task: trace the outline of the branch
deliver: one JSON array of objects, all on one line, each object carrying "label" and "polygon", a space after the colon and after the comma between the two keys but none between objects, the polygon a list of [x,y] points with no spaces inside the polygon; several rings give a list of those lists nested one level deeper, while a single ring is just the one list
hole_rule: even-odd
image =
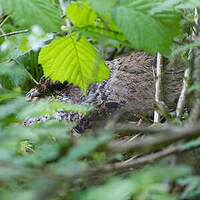
[{"label": "branch", "polygon": [[[162,99],[160,97],[161,95],[161,69],[163,64],[162,59],[162,55],[159,53],[157,53],[157,61],[156,76],[155,92],[155,101],[158,102]],[[154,111],[154,123],[156,123],[160,121],[160,116],[158,112],[156,111]]]},{"label": "branch", "polygon": [[158,152],[138,158],[128,162],[125,162],[125,161],[112,164],[106,164],[99,167],[89,167],[82,171],[78,172],[71,173],[66,175],[57,174],[54,172],[50,170],[44,170],[36,169],[25,167],[20,166],[20,167],[15,164],[11,163],[8,163],[0,162],[0,169],[3,167],[11,168],[16,170],[23,171],[23,174],[29,175],[34,174],[37,176],[44,176],[55,179],[67,180],[68,181],[77,178],[89,178],[93,176],[95,176],[102,173],[106,173],[126,170],[127,169],[137,168],[139,166],[147,164],[152,163],[155,161],[173,154],[179,153],[181,145],[176,145],[178,146],[171,147],[159,152]]},{"label": "branch", "polygon": [[186,80],[190,77],[190,73],[191,71],[189,66],[185,71],[184,73],[184,77],[183,82],[181,93],[178,100],[176,111],[176,116],[179,118],[183,112],[184,107],[185,105],[187,90],[187,85]]},{"label": "branch", "polygon": [[70,177],[67,178],[73,178],[88,177],[95,176],[98,174],[102,173],[106,173],[120,171],[124,171],[124,170],[136,168],[143,165],[147,164],[152,163],[155,161],[173,154],[175,154],[179,152],[180,148],[181,145],[176,145],[178,146],[168,148],[162,151],[158,152],[135,159],[131,161],[127,162],[120,162],[112,164],[107,164],[100,167],[94,168],[89,168],[83,171],[78,173],[74,173],[68,176]]},{"label": "branch", "polygon": [[[194,94],[194,97],[195,101],[191,110],[189,119],[188,120],[189,123],[195,124],[200,118],[200,91],[198,90],[196,90]],[[194,85],[199,85],[200,83],[200,67],[199,69],[200,63],[200,48],[196,47],[194,50],[194,71],[193,73]],[[195,7],[195,17],[194,19],[196,27],[198,24],[198,11]],[[197,32],[197,37],[195,37],[195,33],[193,31],[194,39],[197,39],[200,35],[200,33]]]},{"label": "branch", "polygon": [[[185,105],[187,89],[186,78],[187,80],[190,76],[192,70],[191,70],[193,63],[194,55],[193,55],[194,53],[192,47],[189,51],[188,58],[188,64],[189,64],[186,70],[185,70],[183,82],[181,93],[177,104],[176,115],[178,117],[180,117],[183,111]],[[197,27],[198,25],[198,11],[195,7],[194,12],[194,23]],[[195,32],[198,32],[195,26],[193,28],[192,35],[192,39],[195,40]]]},{"label": "branch", "polygon": [[30,31],[27,29],[24,30],[16,31],[4,34],[0,35],[0,39],[2,37],[16,35],[17,34],[26,33]]},{"label": "branch", "polygon": [[139,132],[141,132],[145,134],[155,134],[159,133],[166,134],[172,131],[172,129],[167,127],[158,127],[156,126],[152,127],[148,127],[138,126],[131,123],[118,123],[114,125],[114,127],[109,130],[116,132],[117,134],[121,133],[123,135],[131,135],[135,134]]},{"label": "branch", "polygon": [[186,140],[190,140],[196,138],[200,136],[200,125],[197,125],[193,127],[186,126],[181,128],[174,127],[170,132],[163,134],[158,133],[157,135],[154,135],[154,137],[150,136],[142,140],[141,138],[137,139],[136,139],[132,142],[128,142],[124,143],[122,142],[111,142],[104,148],[107,148],[109,152],[120,152],[120,153],[133,151],[135,152],[146,153],[152,151],[157,150],[166,146],[174,143],[180,141]]},{"label": "branch", "polygon": [[15,59],[10,59],[12,60],[18,65],[23,68],[31,80],[37,85],[39,84],[29,72],[19,61]]},{"label": "branch", "polygon": [[65,7],[64,2],[63,0],[59,0],[60,7],[63,13],[64,16],[65,14],[65,9],[66,11]]},{"label": "branch", "polygon": [[4,34],[4,39],[7,40],[7,35],[6,37],[5,33],[1,27],[0,30],[0,31],[3,36]]},{"label": "branch", "polygon": [[[2,167],[6,167],[15,169],[21,171],[23,171],[23,174],[25,174],[29,175],[34,174],[37,176],[45,176],[51,178],[59,180],[68,180],[66,181],[72,180],[76,178],[89,178],[95,176],[99,174],[113,172],[128,170],[136,168],[143,165],[152,163],[165,157],[179,153],[181,150],[182,144],[178,144],[178,145],[170,147],[167,148],[161,151],[137,158],[128,162],[126,161],[110,164],[106,164],[99,167],[89,167],[84,170],[81,171],[68,174],[57,174],[54,172],[50,170],[44,170],[28,168],[29,167],[17,166],[16,164],[10,163],[4,163],[0,162],[0,168]],[[197,147],[193,147],[190,149],[183,150],[188,151],[195,148],[199,148]],[[200,131],[200,126],[199,129]]]},{"label": "branch", "polygon": [[[63,16],[67,15],[66,14],[66,9],[64,3],[64,1],[63,0],[59,0],[60,7],[63,13]],[[68,18],[65,20],[66,22],[67,27],[70,27],[71,25],[70,20]],[[69,5],[71,2],[72,1],[68,0]]]}]

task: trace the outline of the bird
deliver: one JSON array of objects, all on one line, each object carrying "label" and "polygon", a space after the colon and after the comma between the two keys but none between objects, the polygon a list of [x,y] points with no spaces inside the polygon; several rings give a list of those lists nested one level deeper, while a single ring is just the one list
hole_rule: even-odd
[{"label": "bird", "polygon": [[[88,87],[86,97],[80,88],[72,84],[57,82],[53,83],[50,77],[42,77],[38,85],[27,94],[27,99],[32,102],[34,98],[48,97],[55,98],[67,103],[76,104],[91,104],[96,106],[95,113],[93,113],[87,118],[87,122],[96,118],[101,119],[111,116],[118,111],[123,111],[129,120],[130,119],[135,116],[139,118],[147,118],[153,116],[154,109],[153,104],[155,97],[155,85],[156,77],[155,73],[156,67],[156,57],[148,54],[142,51],[135,52],[127,56],[122,56],[111,61],[104,61],[110,70],[110,78],[99,83],[93,84]],[[171,111],[175,110],[176,106],[181,90],[181,84],[183,79],[185,67],[184,62],[180,62],[178,58],[173,61],[166,64],[163,69],[162,76],[161,98],[169,109]],[[79,118],[75,117],[81,124],[81,120],[85,119],[83,115]]]}]

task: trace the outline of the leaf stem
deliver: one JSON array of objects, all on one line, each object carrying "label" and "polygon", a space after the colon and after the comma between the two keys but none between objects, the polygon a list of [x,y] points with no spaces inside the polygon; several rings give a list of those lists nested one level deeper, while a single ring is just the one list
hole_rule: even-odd
[{"label": "leaf stem", "polygon": [[0,23],[0,29],[4,24],[4,23],[8,20],[9,16],[5,16],[7,17]]}]

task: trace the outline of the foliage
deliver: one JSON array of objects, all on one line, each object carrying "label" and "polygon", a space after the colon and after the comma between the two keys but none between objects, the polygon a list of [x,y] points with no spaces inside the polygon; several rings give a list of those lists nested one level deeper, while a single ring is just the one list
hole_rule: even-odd
[{"label": "foliage", "polygon": [[46,32],[60,31],[60,25],[61,27],[60,13],[61,13],[59,9],[51,4],[47,1],[37,0],[28,0],[30,1],[22,0],[1,0],[1,5],[6,14],[8,14],[14,19],[17,24],[24,28],[32,28],[30,27],[36,24],[40,26]]},{"label": "foliage", "polygon": [[[108,200],[112,199],[121,200],[156,200],[195,199],[199,198],[199,176],[194,176],[195,169],[191,166],[177,164],[173,165],[169,164],[170,158],[161,159],[144,167],[140,165],[140,169],[130,167],[125,169],[126,164],[141,158],[140,162],[147,155],[139,155],[133,152],[119,152],[109,146],[117,139],[117,147],[126,142],[128,137],[119,138],[115,131],[109,128],[113,122],[108,120],[106,126],[102,125],[99,129],[95,129],[78,137],[73,137],[74,128],[78,124],[67,121],[59,121],[54,119],[55,112],[79,113],[86,116],[95,108],[90,105],[74,105],[62,103],[56,100],[49,101],[44,99],[32,104],[27,102],[23,95],[34,85],[30,78],[30,73],[38,82],[43,74],[49,76],[54,80],[67,81],[79,86],[85,94],[89,85],[109,78],[109,70],[102,59],[110,55],[110,47],[115,48],[120,51],[125,48],[129,51],[135,49],[144,50],[152,54],[160,52],[170,57],[181,53],[185,54],[190,49],[199,47],[199,40],[188,43],[187,39],[190,32],[182,27],[189,24],[189,31],[193,26],[187,15],[183,17],[184,9],[200,8],[199,0],[122,0],[81,0],[70,3],[65,1],[66,16],[61,17],[61,10],[58,0],[0,0],[0,26],[1,34],[28,29],[28,33],[14,34],[0,38],[0,106],[0,199],[5,200],[17,199],[22,200],[99,200],[103,199]],[[179,150],[180,155],[194,147],[199,152],[200,137],[184,143]],[[173,193],[173,185],[186,188],[182,193]],[[32,118],[36,119],[34,125],[26,127],[24,121]],[[42,116],[48,116],[48,120],[44,123],[37,119]],[[157,151],[168,147],[162,145],[148,156],[152,156]],[[199,90],[199,85],[195,85],[190,88],[191,92]],[[180,118],[173,121],[182,125],[184,121]],[[70,20],[71,26],[66,26],[66,20]],[[123,169],[118,170],[119,163]],[[130,138],[129,144],[134,139]],[[174,147],[173,143],[169,148]],[[153,134],[149,141],[154,137]]]},{"label": "foliage", "polygon": [[[74,27],[68,27],[64,30],[77,32],[72,34],[71,38],[83,34],[97,40],[109,39],[105,43],[117,46],[121,43],[130,47],[138,49],[142,49],[154,54],[158,52],[164,53],[169,50],[173,40],[173,38],[181,34],[180,27],[181,16],[182,12],[180,7],[187,5],[187,7],[193,7],[193,2],[188,1],[184,4],[181,0],[174,3],[167,1],[163,4],[163,1],[159,0],[150,1],[144,0],[131,1],[127,0],[119,3],[115,0],[105,1],[91,1],[89,0],[72,4],[67,7],[67,15],[72,21]],[[4,12],[9,15],[20,28],[29,28],[36,24],[46,33],[60,31],[60,26],[65,22],[59,18],[60,12],[58,5],[48,2],[50,1],[34,0],[28,1],[20,0],[20,3],[15,0],[6,1],[2,0],[0,2]],[[97,55],[91,45],[89,49],[89,44],[84,36],[80,36],[81,41],[85,41],[82,45],[82,47],[88,50],[79,52],[79,57],[87,56],[86,52],[93,57],[88,65],[91,70],[87,70],[82,62],[78,64],[77,69],[81,70],[81,76],[79,80],[72,78],[72,71],[67,69],[73,69],[75,63],[69,61],[74,59],[74,53],[70,54],[66,62],[70,65],[66,68],[65,65],[59,65],[53,54],[50,60],[55,60],[54,65],[50,67],[53,69],[59,67],[59,71],[63,71],[63,74],[58,73],[58,74],[53,73],[45,63],[43,67],[45,76],[52,76],[52,80],[66,80],[75,84],[82,88],[85,94],[87,88],[90,83],[101,81],[108,78],[108,72],[105,73],[105,67],[99,67],[99,74],[105,74],[95,78],[91,78],[91,75],[98,67],[94,60],[100,61],[100,56]],[[72,40],[76,47],[80,43],[80,39]],[[75,17],[77,12],[79,12],[79,18]],[[55,46],[53,50],[57,51]],[[21,5],[23,5],[23,9],[21,9]],[[24,38],[23,43],[27,39]],[[36,43],[34,39],[32,43]],[[65,37],[70,39],[70,36]],[[86,77],[90,77],[89,79],[84,78]]]},{"label": "foliage", "polygon": [[[179,25],[180,19],[180,13],[175,10],[169,10],[165,9],[161,10],[154,9],[162,3],[162,1],[150,1],[146,0],[140,1],[128,1],[124,1],[118,4],[114,7],[109,4],[106,4],[102,1],[97,4],[99,5],[95,7],[97,12],[101,13],[106,14],[105,11],[101,11],[104,9],[111,13],[112,11],[112,17],[114,21],[126,38],[131,44],[132,47],[138,49],[142,49],[150,53],[154,54],[159,51],[159,52],[163,53],[168,50],[173,38],[180,34],[180,29]],[[95,0],[91,5],[97,5]],[[117,1],[110,1],[114,3],[112,4],[117,3]],[[105,9],[106,5],[109,7]]]},{"label": "foliage", "polygon": [[11,89],[14,88],[23,83],[24,79],[26,78],[26,74],[23,68],[20,67],[16,65],[17,64],[13,61],[8,63],[7,62],[0,64],[0,77],[2,86],[5,88]]},{"label": "foliage", "polygon": [[[39,124],[31,127],[24,127],[20,125],[20,119],[29,114],[24,115],[24,108],[32,110],[32,105],[28,103],[22,98],[18,98],[1,106],[0,125],[1,134],[0,135],[0,169],[1,191],[0,195],[1,199],[9,200],[15,197],[17,199],[61,199],[65,197],[68,199],[99,199],[111,199],[115,196],[115,199],[128,199],[132,197],[139,200],[146,199],[177,199],[168,194],[169,189],[164,182],[166,180],[171,181],[184,176],[191,174],[191,169],[185,166],[167,167],[162,166],[148,167],[133,173],[129,172],[126,176],[114,174],[100,176],[92,185],[87,183],[92,177],[84,175],[90,169],[89,165],[101,166],[103,163],[112,161],[106,156],[99,164],[96,160],[104,151],[101,146],[111,140],[114,136],[112,132],[100,133],[93,135],[84,135],[78,140],[66,134],[66,131],[70,131],[73,126],[72,124],[51,120],[47,123],[43,124]],[[35,108],[35,113],[41,111],[42,106],[45,111],[45,101],[41,101],[41,106]],[[92,158],[94,153],[96,154],[96,159]],[[49,106],[48,100],[46,106]],[[79,176],[79,179],[73,178]],[[101,184],[103,180],[104,184]]]},{"label": "foliage", "polygon": [[178,183],[181,185],[186,186],[186,190],[183,193],[180,198],[183,199],[196,199],[200,197],[200,177],[198,176],[189,176],[189,177],[182,179],[180,179]]},{"label": "foliage", "polygon": [[63,83],[66,79],[70,83],[77,85],[82,88],[85,95],[87,88],[91,83],[100,82],[109,78],[109,71],[104,62],[99,56],[88,41],[81,35],[77,40],[77,34],[73,33],[73,34],[62,38],[56,39],[48,46],[42,49],[40,53],[39,59],[39,63],[41,63],[43,67],[45,76],[50,76],[53,81],[59,80]]},{"label": "foliage", "polygon": [[[75,26],[74,30],[77,30],[86,36],[90,36],[93,40],[97,40],[104,43],[105,46],[113,45],[117,45],[119,41],[124,44],[128,45],[128,43],[124,42],[127,40],[126,39],[120,31],[120,30],[109,16],[107,16],[101,20],[101,16],[96,13],[88,4],[84,2],[80,3],[76,2],[78,3],[70,4],[67,6],[66,13],[69,17],[71,21]],[[77,13],[79,13],[79,15],[77,18]]]}]

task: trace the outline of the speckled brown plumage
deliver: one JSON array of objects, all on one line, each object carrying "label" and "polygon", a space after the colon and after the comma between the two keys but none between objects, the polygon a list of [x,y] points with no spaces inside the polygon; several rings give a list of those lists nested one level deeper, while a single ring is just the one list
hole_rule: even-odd
[{"label": "speckled brown plumage", "polygon": [[[109,80],[105,80],[101,83],[97,83],[94,85],[90,85],[87,91],[87,96],[84,96],[80,88],[71,84],[52,83],[49,78],[46,79],[42,78],[39,85],[27,94],[30,101],[34,96],[49,96],[60,99],[61,101],[69,103],[76,103],[80,104],[89,103],[95,104],[98,108],[100,116],[107,115],[107,113],[112,113],[117,110],[123,109],[127,113],[141,117],[151,116],[153,113],[153,108],[152,101],[154,100],[155,88],[155,77],[154,73],[156,64],[156,58],[143,52],[138,52],[125,57],[121,57],[112,61],[107,61],[106,63],[111,71]],[[181,85],[184,69],[184,65],[178,62],[174,62],[165,66],[163,76],[163,80],[162,97],[166,104],[170,109],[174,109],[181,89]]]}]

